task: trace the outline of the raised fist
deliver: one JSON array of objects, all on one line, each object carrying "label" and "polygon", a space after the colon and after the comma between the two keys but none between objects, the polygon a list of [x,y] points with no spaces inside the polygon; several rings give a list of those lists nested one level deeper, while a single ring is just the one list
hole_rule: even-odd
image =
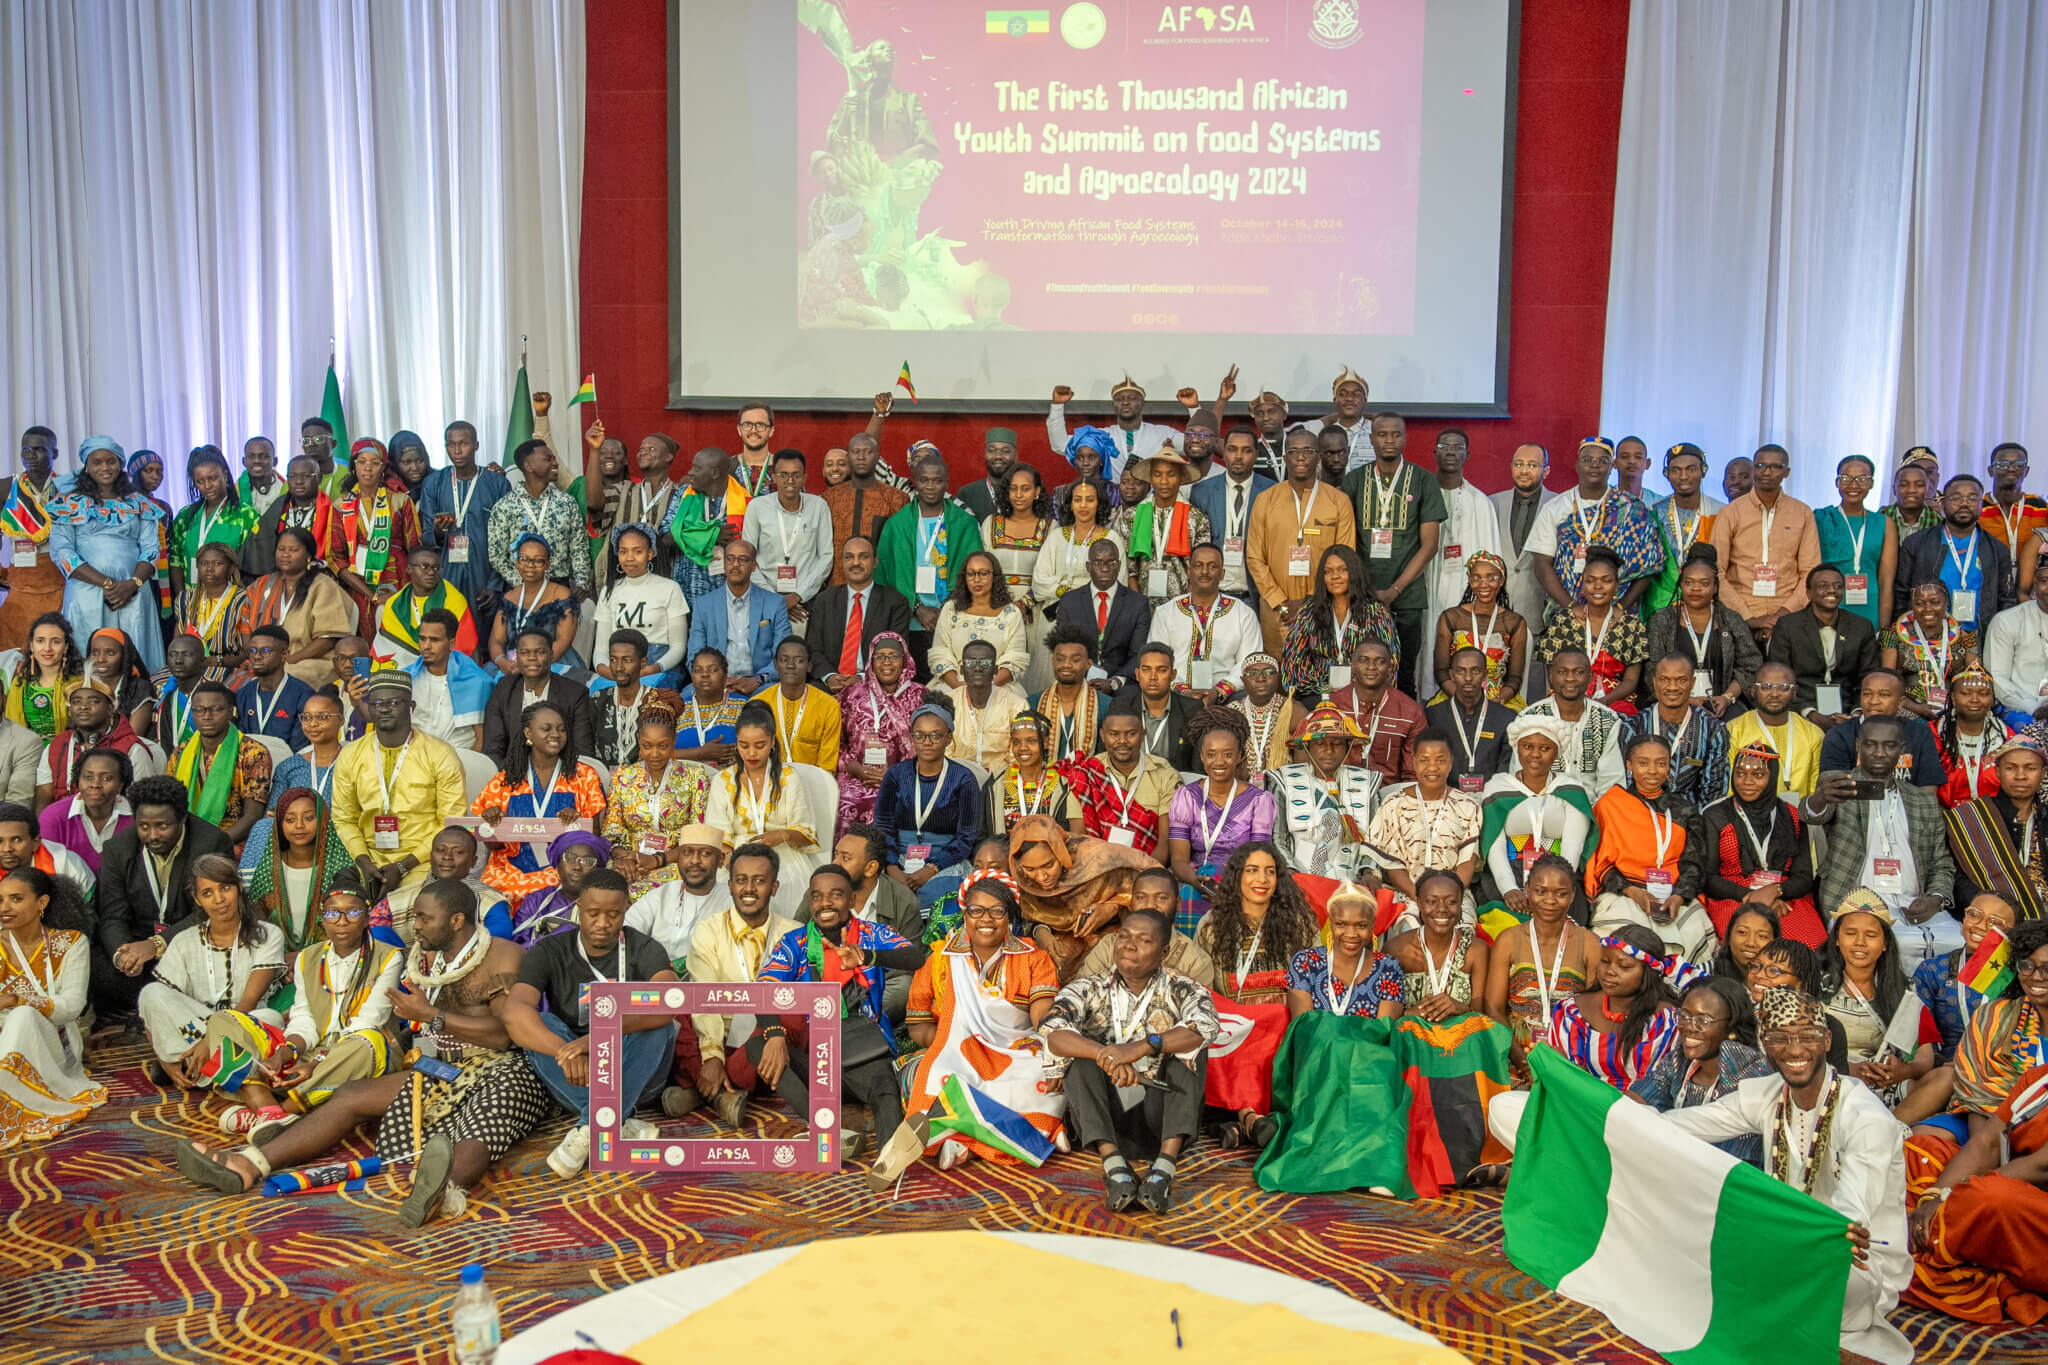
[{"label": "raised fist", "polygon": [[1176,397],[1182,406],[1191,408],[1198,407],[1200,399],[1197,390],[1191,387],[1182,387],[1176,392]]},{"label": "raised fist", "polygon": [[1057,385],[1052,391],[1052,402],[1064,404],[1073,400],[1074,392],[1071,387],[1064,385]]},{"label": "raised fist", "polygon": [[878,415],[887,416],[891,411],[893,404],[893,394],[887,391],[875,394],[874,403],[874,412]]},{"label": "raised fist", "polygon": [[552,401],[551,394],[545,391],[531,394],[531,403],[533,411],[536,416],[544,416],[549,413]]}]

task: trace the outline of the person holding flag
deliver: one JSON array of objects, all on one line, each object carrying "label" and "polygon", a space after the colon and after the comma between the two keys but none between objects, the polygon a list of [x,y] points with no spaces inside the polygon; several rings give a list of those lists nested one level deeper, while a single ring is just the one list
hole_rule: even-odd
[{"label": "person holding flag", "polygon": [[383,442],[364,436],[351,446],[347,490],[334,502],[334,530],[325,549],[329,567],[358,608],[357,633],[367,640],[376,639],[380,612],[385,602],[403,590],[411,548],[422,540],[419,516],[410,496],[389,486],[385,476],[389,463]]},{"label": "person holding flag", "polygon": [[17,475],[0,477],[0,542],[10,550],[10,565],[0,572],[0,586],[7,589],[5,600],[0,602],[0,640],[26,641],[35,618],[62,609],[66,578],[50,551],[51,518],[46,506],[59,492],[53,472],[57,438],[48,427],[32,426],[23,433],[20,445],[22,469]]},{"label": "person holding flag", "polygon": [[1950,952],[1927,958],[1912,972],[1911,987],[1932,1016],[1940,1036],[1935,1048],[1935,1063],[1942,1068],[1951,1064],[1972,1018],[1984,1001],[1997,997],[2010,982],[2010,937],[2018,918],[2013,905],[1992,893],[1982,893],[1967,901],[1961,920],[1962,946]]}]

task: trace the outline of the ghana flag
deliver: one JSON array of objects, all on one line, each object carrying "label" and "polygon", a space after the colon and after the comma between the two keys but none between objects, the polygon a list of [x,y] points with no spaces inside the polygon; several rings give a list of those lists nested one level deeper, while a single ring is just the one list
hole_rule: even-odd
[{"label": "ghana flag", "polygon": [[1050,10],[990,10],[985,12],[985,35],[1018,38],[1050,36],[1051,31]]},{"label": "ghana flag", "polygon": [[1263,1189],[1303,1194],[1366,1188],[1406,1199],[1434,1196],[1454,1187],[1476,1165],[1508,1156],[1498,1145],[1489,1153],[1485,1119],[1487,1103],[1509,1087],[1507,1057],[1511,1034],[1482,1014],[1468,1013],[1434,1024],[1417,1017],[1389,1020],[1310,1011],[1291,1024],[1274,1066],[1274,1108],[1282,1127],[1256,1164],[1256,1178]]}]

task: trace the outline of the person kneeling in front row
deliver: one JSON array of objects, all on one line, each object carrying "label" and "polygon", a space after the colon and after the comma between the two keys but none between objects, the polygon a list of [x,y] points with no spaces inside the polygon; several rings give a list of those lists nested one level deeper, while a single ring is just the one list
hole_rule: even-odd
[{"label": "person kneeling in front row", "polygon": [[[1210,990],[1163,966],[1172,922],[1157,910],[1135,908],[1124,912],[1117,941],[1115,969],[1105,975],[1076,978],[1064,987],[1038,1030],[1046,1041],[1048,1077],[1064,1074],[1069,1126],[1080,1145],[1102,1157],[1106,1206],[1115,1213],[1137,1199],[1159,1214],[1171,1208],[1176,1160],[1196,1132],[1202,1111],[1209,1048],[1220,1027]],[[1141,1187],[1128,1161],[1157,1152]]]}]

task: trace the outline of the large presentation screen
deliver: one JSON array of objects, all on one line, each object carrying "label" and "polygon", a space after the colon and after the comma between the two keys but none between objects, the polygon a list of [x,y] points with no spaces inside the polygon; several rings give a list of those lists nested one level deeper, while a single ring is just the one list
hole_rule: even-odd
[{"label": "large presentation screen", "polygon": [[1499,411],[1505,395],[1505,244],[1517,10],[1511,0],[1248,0],[1244,3],[1086,0],[1032,9],[946,0],[672,0],[672,403],[725,406],[742,397],[863,402],[909,368],[921,400],[991,408],[1043,402],[1057,384],[1097,402],[1127,373],[1162,400],[1185,384],[1209,396],[1234,364],[1242,396],[1266,389],[1314,403],[1346,365],[1369,378],[1374,402],[1473,412]]}]

